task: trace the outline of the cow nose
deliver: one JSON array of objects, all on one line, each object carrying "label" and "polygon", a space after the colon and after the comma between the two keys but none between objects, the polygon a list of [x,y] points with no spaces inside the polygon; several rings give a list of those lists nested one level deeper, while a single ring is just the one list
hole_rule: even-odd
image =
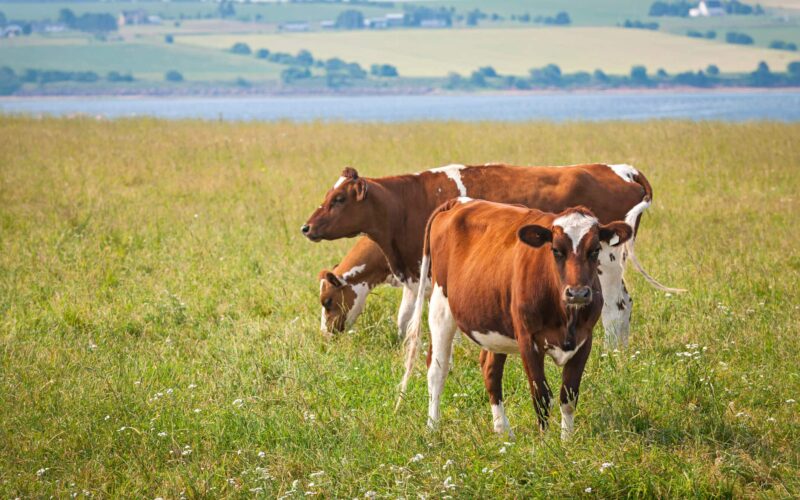
[{"label": "cow nose", "polygon": [[305,235],[307,235],[309,232],[311,228],[312,227],[308,224],[304,224],[301,228],[301,232]]},{"label": "cow nose", "polygon": [[562,346],[562,350],[565,351],[571,351],[575,349],[575,340],[573,339],[568,338],[563,342]]},{"label": "cow nose", "polygon": [[591,295],[591,288],[584,286],[582,287],[570,287],[566,289],[565,294],[567,299],[578,300],[587,300]]}]

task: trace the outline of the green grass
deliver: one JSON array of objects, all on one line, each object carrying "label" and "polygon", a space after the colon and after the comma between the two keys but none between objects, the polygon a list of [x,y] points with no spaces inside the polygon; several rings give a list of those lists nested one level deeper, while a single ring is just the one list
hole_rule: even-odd
[{"label": "green grass", "polygon": [[503,74],[526,74],[530,68],[556,63],[565,71],[592,70],[599,68],[609,73],[627,74],[633,65],[644,64],[652,71],[662,67],[670,72],[703,69],[712,62],[725,72],[753,71],[761,60],[767,61],[772,68],[784,70],[788,62],[799,58],[796,53],[732,45],[649,31],[617,28],[522,28],[514,29],[483,28],[479,29],[362,31],[324,33],[214,35],[204,36],[176,36],[176,43],[223,50],[239,40],[253,47],[295,53],[301,49],[310,50],[314,56],[323,58],[338,57],[368,66],[375,63],[395,64],[402,76],[443,76],[452,71],[468,74],[481,66],[490,65]]},{"label": "green grass", "polygon": [[[0,118],[0,494],[4,497],[62,497],[86,491],[100,497],[219,497],[291,494],[298,498],[311,490],[325,497],[362,497],[370,490],[382,496],[537,497],[582,495],[587,488],[601,497],[799,496],[800,490],[800,417],[796,400],[800,400],[797,224],[800,152],[799,125],[661,122],[578,124],[247,124],[151,120],[32,119]],[[400,293],[385,288],[371,298],[354,332],[327,343],[318,332],[317,272],[339,259],[353,241],[311,244],[297,230],[346,164],[372,176],[412,171],[456,161],[478,163],[500,159],[519,164],[565,164],[597,160],[632,163],[644,171],[655,188],[655,203],[644,218],[637,246],[640,261],[661,281],[690,289],[686,295],[668,297],[652,289],[634,272],[627,273],[635,304],[631,347],[622,353],[603,350],[601,327],[585,375],[573,442],[561,443],[555,414],[549,431],[540,436],[518,357],[510,360],[505,381],[509,417],[518,437],[512,445],[492,434],[489,406],[477,366],[478,350],[466,340],[457,348],[455,366],[445,388],[441,429],[432,433],[424,429],[427,396],[421,368],[412,381],[408,399],[398,414],[392,408],[401,371],[401,350],[392,324]],[[548,361],[548,380],[557,384],[557,369]]]},{"label": "green grass", "polygon": [[195,47],[171,45],[165,43],[129,42],[102,42],[86,39],[80,42],[61,43],[61,39],[51,39],[35,38],[30,41],[24,40],[0,41],[0,61],[18,72],[28,68],[79,71],[94,71],[104,76],[108,71],[131,72],[137,78],[154,81],[163,81],[165,72],[172,69],[180,71],[187,80],[232,80],[240,76],[254,80],[276,80],[285,67],[248,56],[235,55],[222,50],[209,50]]}]

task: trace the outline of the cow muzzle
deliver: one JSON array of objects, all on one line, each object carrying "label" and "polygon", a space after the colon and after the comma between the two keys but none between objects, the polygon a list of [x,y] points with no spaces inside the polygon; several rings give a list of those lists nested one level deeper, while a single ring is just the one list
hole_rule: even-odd
[{"label": "cow muzzle", "polygon": [[592,291],[590,287],[586,286],[581,286],[579,287],[567,287],[564,291],[564,300],[568,306],[577,307],[581,307],[592,302]]},{"label": "cow muzzle", "polygon": [[314,228],[311,224],[305,223],[301,228],[301,233],[306,237],[313,242],[319,242],[322,238],[315,233]]}]

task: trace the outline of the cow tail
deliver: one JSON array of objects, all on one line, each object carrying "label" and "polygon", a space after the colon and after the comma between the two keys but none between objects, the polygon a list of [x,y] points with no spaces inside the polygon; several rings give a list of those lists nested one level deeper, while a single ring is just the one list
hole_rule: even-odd
[{"label": "cow tail", "polygon": [[639,172],[633,179],[644,188],[645,193],[642,201],[631,209],[625,216],[625,221],[633,230],[633,235],[625,244],[628,256],[634,267],[645,279],[650,285],[657,289],[667,292],[678,293],[682,293],[688,291],[685,289],[668,287],[662,284],[654,278],[643,268],[636,255],[634,249],[636,236],[640,219],[642,214],[650,205],[652,201],[652,188],[644,175]]},{"label": "cow tail", "polygon": [[420,276],[414,311],[406,330],[406,336],[404,340],[405,352],[405,371],[400,386],[400,393],[394,410],[398,410],[405,396],[408,383],[410,379],[420,345],[422,316],[423,312],[431,258],[430,245],[430,233],[433,220],[438,214],[451,208],[459,202],[455,200],[450,200],[439,207],[432,213],[427,222],[424,235],[423,252],[420,269]]}]

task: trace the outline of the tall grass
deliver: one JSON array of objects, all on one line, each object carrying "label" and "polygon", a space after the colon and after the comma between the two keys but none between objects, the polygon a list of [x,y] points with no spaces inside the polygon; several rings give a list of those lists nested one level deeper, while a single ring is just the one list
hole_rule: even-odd
[{"label": "tall grass", "polygon": [[[800,125],[661,122],[582,124],[421,123],[393,125],[351,124],[246,124],[148,120],[32,119],[4,117],[0,119],[0,490],[2,497],[78,495],[156,497],[291,496],[491,496],[796,496],[800,494],[800,383],[799,296]],[[338,260],[352,242],[312,244],[302,238],[298,228],[347,164],[370,176],[413,171],[454,162],[500,161],[521,164],[565,164],[593,161],[633,164],[645,172],[655,189],[655,202],[644,218],[636,252],[647,268],[663,282],[691,290],[680,297],[656,292],[632,272],[627,276],[635,301],[632,343],[627,352],[604,351],[601,327],[585,374],[574,439],[561,443],[555,412],[550,431],[540,435],[518,357],[510,361],[505,377],[506,407],[518,439],[512,443],[492,434],[489,406],[477,366],[477,348],[462,341],[444,392],[440,430],[425,430],[426,387],[419,370],[401,412],[391,411],[402,364],[393,319],[400,293],[386,288],[372,296],[354,331],[328,343],[319,336],[316,273]],[[559,372],[548,362],[550,385],[558,384]]]}]

